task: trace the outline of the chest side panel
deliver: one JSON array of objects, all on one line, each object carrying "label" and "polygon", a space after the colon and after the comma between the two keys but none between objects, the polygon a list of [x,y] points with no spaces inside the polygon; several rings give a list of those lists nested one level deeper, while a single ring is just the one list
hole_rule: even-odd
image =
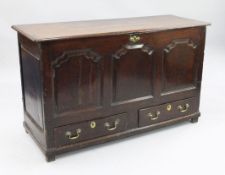
[{"label": "chest side panel", "polygon": [[43,123],[42,102],[42,88],[41,84],[40,57],[39,50],[38,46],[34,43],[20,36],[19,39],[19,44],[21,68],[22,83],[22,87],[24,104],[24,109],[27,117],[39,128],[43,129],[44,125]]}]

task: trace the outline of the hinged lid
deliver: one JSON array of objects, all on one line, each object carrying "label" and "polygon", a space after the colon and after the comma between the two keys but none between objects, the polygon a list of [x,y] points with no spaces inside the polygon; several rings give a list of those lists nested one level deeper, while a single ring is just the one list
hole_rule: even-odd
[{"label": "hinged lid", "polygon": [[185,28],[199,26],[204,26],[209,25],[209,23],[175,16],[171,15],[165,15],[161,16],[140,17],[132,18],[115,19],[105,20],[80,21],[71,22],[49,23],[41,24],[37,24],[15,25],[11,27],[31,40],[37,42],[62,39],[78,38],[95,36],[112,35],[128,33],[137,32],[153,32],[166,30],[173,29]]}]

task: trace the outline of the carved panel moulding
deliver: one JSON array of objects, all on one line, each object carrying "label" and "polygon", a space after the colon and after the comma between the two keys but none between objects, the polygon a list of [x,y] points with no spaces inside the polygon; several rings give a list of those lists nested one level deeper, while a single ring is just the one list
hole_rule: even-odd
[{"label": "carved panel moulding", "polygon": [[54,68],[58,68],[59,67],[64,63],[68,61],[73,57],[75,57],[84,56],[85,58],[90,60],[96,63],[102,58],[99,54],[95,52],[90,49],[79,49],[81,50],[77,50],[67,51],[65,52],[55,60],[52,64]]},{"label": "carved panel moulding", "polygon": [[164,50],[166,53],[172,52],[170,51],[173,50],[176,46],[181,44],[185,44],[190,47],[194,49],[198,48],[197,47],[197,44],[195,43],[190,39],[175,39],[177,40],[173,40],[170,44],[168,44]]},{"label": "carved panel moulding", "polygon": [[126,44],[128,45],[124,45],[122,48],[115,52],[116,53],[111,56],[116,59],[120,59],[123,55],[128,54],[126,53],[130,50],[138,49],[141,49],[141,51],[148,54],[148,55],[152,55],[153,51],[154,52],[152,48],[149,45],[145,44]]}]

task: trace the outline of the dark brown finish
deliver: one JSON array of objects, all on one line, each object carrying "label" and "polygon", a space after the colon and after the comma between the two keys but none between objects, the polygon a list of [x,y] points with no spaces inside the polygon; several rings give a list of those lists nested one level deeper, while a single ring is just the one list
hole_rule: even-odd
[{"label": "dark brown finish", "polygon": [[194,98],[190,98],[183,100],[176,101],[171,103],[167,103],[162,105],[159,105],[139,110],[139,127],[147,126],[150,125],[171,119],[183,116],[184,115],[188,115],[199,112],[198,111],[198,106],[196,97],[192,97]]},{"label": "dark brown finish", "polygon": [[[93,121],[86,121],[81,123],[63,126],[55,129],[55,145],[58,147],[65,145],[75,144],[82,141],[87,140],[106,135],[115,134],[115,133],[125,131],[127,128],[127,117],[126,113],[122,113],[124,114],[119,114],[101,119],[97,119]],[[67,133],[69,137],[65,137],[65,135],[67,131],[71,132],[72,133]]]},{"label": "dark brown finish", "polygon": [[[81,22],[67,23],[39,25],[13,26],[18,32],[20,60],[24,113],[24,126],[40,147],[45,154],[48,161],[54,160],[56,155],[69,151],[122,138],[179,122],[189,120],[194,123],[198,121],[201,82],[205,39],[205,32],[207,23],[198,22],[172,16],[163,16],[159,17],[150,17],[109,21]],[[92,25],[97,30],[97,24],[103,24],[102,28],[99,32],[93,33],[89,30]],[[70,33],[63,34],[58,30],[63,27],[67,28],[71,26]],[[43,31],[50,25],[54,34],[48,35],[48,31]],[[109,24],[116,27],[109,31],[105,24]],[[157,31],[155,26],[149,27],[150,23],[160,27]],[[135,22],[142,24],[139,31]],[[130,22],[121,26],[122,21]],[[166,22],[167,18],[171,23]],[[81,27],[84,32],[81,34]]]}]

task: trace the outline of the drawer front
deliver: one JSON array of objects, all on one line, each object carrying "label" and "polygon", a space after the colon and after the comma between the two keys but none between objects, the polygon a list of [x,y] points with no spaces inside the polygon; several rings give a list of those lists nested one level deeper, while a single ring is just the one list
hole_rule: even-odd
[{"label": "drawer front", "polygon": [[193,97],[195,98],[191,98],[174,102],[170,103],[162,104],[164,105],[155,106],[139,110],[139,127],[147,126],[150,125],[164,121],[172,119],[178,117],[189,115],[198,111],[198,102],[197,98]]},{"label": "drawer front", "polygon": [[101,119],[83,122],[81,123],[63,126],[61,127],[55,128],[54,132],[55,134],[55,142],[56,146],[60,146],[72,144],[86,140],[92,139],[94,138],[112,134],[126,130],[127,126],[127,116],[126,112],[121,114],[115,115]]}]

